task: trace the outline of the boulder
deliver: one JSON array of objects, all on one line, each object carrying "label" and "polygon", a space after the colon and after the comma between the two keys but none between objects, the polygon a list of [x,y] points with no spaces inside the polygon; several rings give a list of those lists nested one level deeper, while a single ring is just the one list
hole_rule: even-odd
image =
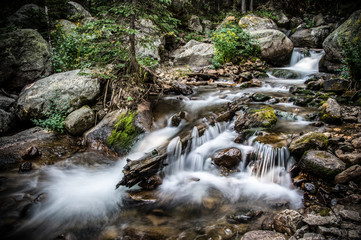
[{"label": "boulder", "polygon": [[173,83],[171,87],[171,91],[172,91],[176,94],[185,95],[189,95],[193,93],[193,92],[192,88],[188,85],[185,85],[187,84],[180,82],[177,81],[173,82]]},{"label": "boulder", "polygon": [[268,30],[263,30],[251,31],[250,34],[252,39],[256,40],[259,45],[261,49],[261,57],[268,62],[276,66],[281,66],[289,63],[289,60],[292,54],[293,48],[293,44],[291,40],[283,33],[277,30],[267,29]]},{"label": "boulder", "polygon": [[87,17],[91,17],[91,15],[83,6],[78,3],[71,1],[69,1],[68,4],[68,12],[67,16],[69,20],[74,21],[78,21],[82,19]]},{"label": "boulder", "polygon": [[205,33],[209,33],[212,29],[212,22],[209,20],[202,20],[202,24],[204,27],[204,31]]},{"label": "boulder", "polygon": [[14,127],[14,123],[16,118],[16,115],[12,112],[8,112],[2,109],[0,109],[0,134],[1,134],[5,133],[9,131]]},{"label": "boulder", "polygon": [[35,4],[26,4],[19,9],[12,15],[8,18],[8,22],[13,25],[17,27],[19,29],[24,29],[29,28],[38,30],[40,32],[45,32],[47,29],[47,22],[46,15],[44,9]]},{"label": "boulder", "polygon": [[294,71],[287,69],[273,69],[271,72],[271,73],[274,77],[288,79],[297,79],[301,78],[300,74]]},{"label": "boulder", "polygon": [[351,143],[352,143],[353,146],[357,149],[361,148],[361,138],[357,138],[353,139]]},{"label": "boulder", "polygon": [[70,113],[64,121],[64,126],[67,132],[71,134],[71,135],[78,136],[82,135],[85,131],[92,127],[95,121],[95,115],[93,111],[90,107],[86,106],[83,106],[83,107]]},{"label": "boulder", "polygon": [[239,22],[238,25],[245,30],[250,31],[262,30],[271,29],[278,29],[276,23],[272,20],[268,18],[263,18],[253,15],[247,15],[243,17],[242,17]]},{"label": "boulder", "polygon": [[125,112],[121,110],[117,110],[107,114],[96,126],[87,131],[84,135],[84,143],[93,149],[100,150],[107,150],[107,142],[113,130],[114,125],[116,124],[119,118],[119,117]]},{"label": "boulder", "polygon": [[361,153],[356,152],[348,153],[343,154],[342,150],[336,150],[335,155],[343,161],[350,165],[361,164]]},{"label": "boulder", "polygon": [[200,21],[199,17],[195,15],[192,15],[188,22],[188,29],[192,31],[201,32],[203,31],[203,28]]},{"label": "boulder", "polygon": [[277,214],[274,219],[274,228],[277,232],[286,233],[290,236],[292,236],[303,224],[302,219],[302,215],[296,211],[294,210],[286,209]]},{"label": "boulder", "polygon": [[319,13],[319,14],[313,17],[313,21],[316,27],[323,25],[327,24],[326,23],[326,22],[322,14],[323,13]]},{"label": "boulder", "polygon": [[217,166],[224,167],[228,169],[233,169],[237,167],[242,160],[242,152],[237,148],[231,148],[220,151],[212,156],[212,160]]},{"label": "boulder", "polygon": [[136,23],[136,29],[140,32],[136,34],[136,52],[137,56],[142,57],[150,57],[154,59],[160,60],[161,58],[160,53],[160,49],[163,43],[163,39],[161,38],[161,34],[159,28],[150,20],[141,19],[140,21]]},{"label": "boulder", "polygon": [[0,35],[0,59],[2,59],[2,63],[0,67],[0,85],[1,85],[8,89],[15,90],[21,90],[25,85],[33,82],[37,78],[50,75],[52,70],[51,51],[49,45],[37,31],[32,29],[23,29]]},{"label": "boulder", "polygon": [[323,85],[323,87],[324,91],[329,92],[334,92],[341,93],[346,91],[349,89],[350,85],[351,84],[349,80],[336,78],[331,78],[333,79],[328,79],[324,80]]},{"label": "boulder", "polygon": [[152,131],[153,123],[153,117],[151,107],[151,103],[146,101],[141,102],[143,103],[138,104],[137,108],[137,113],[134,124],[137,127],[143,132],[149,133]]},{"label": "boulder", "polygon": [[328,123],[340,123],[341,121],[341,107],[334,98],[329,98],[319,109],[320,112],[319,115],[322,121],[324,121]]},{"label": "boulder", "polygon": [[212,44],[202,43],[195,40],[190,40],[187,44],[173,52],[172,57],[174,57],[174,61],[176,65],[187,65],[196,67],[200,67],[203,66],[210,65],[214,54],[214,45]]},{"label": "boulder", "polygon": [[328,144],[328,139],[326,135],[322,133],[318,132],[310,132],[308,133],[303,135],[299,137],[294,139],[290,144],[289,149],[292,154],[298,157],[301,157],[303,153],[307,151],[312,149],[317,150],[321,150],[326,148]]},{"label": "boulder", "polygon": [[311,214],[307,214],[303,219],[303,223],[304,222],[310,226],[324,226],[328,225],[337,224],[338,220],[336,216],[333,215],[329,216],[323,216]]},{"label": "boulder", "polygon": [[256,102],[264,102],[270,99],[271,99],[271,97],[267,95],[260,93],[255,93],[252,95],[252,99]]},{"label": "boulder", "polygon": [[315,175],[324,178],[328,178],[330,179],[334,177],[339,173],[346,169],[346,164],[339,159],[335,156],[325,151],[307,151],[303,156],[299,163],[300,167],[304,170],[310,172]]},{"label": "boulder", "polygon": [[50,100],[56,97],[56,92],[59,98],[54,100],[65,105],[61,107],[66,107],[67,103],[69,103],[69,112],[94,101],[100,92],[100,83],[97,78],[93,78],[89,75],[79,74],[81,70],[73,70],[73,71],[58,73],[39,80],[23,89],[17,102],[17,115],[22,120],[27,120],[33,118],[38,119],[44,117],[44,113],[48,111],[50,106]]},{"label": "boulder", "polygon": [[319,48],[322,48],[322,44],[326,37],[330,34],[331,30],[329,26],[320,26],[318,27],[306,29],[298,29],[295,33],[291,35],[290,39],[293,43],[295,47]]},{"label": "boulder", "polygon": [[337,183],[344,184],[350,181],[358,182],[361,178],[361,166],[359,165],[355,165],[348,168],[342,172],[337,175],[336,174],[335,181]]},{"label": "boulder", "polygon": [[361,24],[361,10],[358,10],[351,15],[347,20],[328,36],[323,43],[323,47],[325,51],[325,57],[323,65],[329,71],[334,71],[341,68],[343,58],[342,51],[342,41],[343,39],[348,42],[352,43],[360,39],[361,39],[361,30],[360,32]]},{"label": "boulder", "polygon": [[283,234],[271,231],[257,230],[256,231],[252,231],[245,233],[241,239],[242,240],[286,240],[286,238]]},{"label": "boulder", "polygon": [[288,17],[284,14],[285,13],[281,11],[277,11],[276,14],[276,19],[275,19],[277,26],[287,28],[289,27],[290,21]]},{"label": "boulder", "polygon": [[237,116],[235,124],[235,129],[239,132],[245,129],[254,128],[267,128],[271,127],[275,125],[277,121],[277,116],[276,116],[273,108],[269,106],[261,109],[254,109],[247,112],[243,112]]},{"label": "boulder", "polygon": [[71,34],[71,33],[76,27],[76,25],[70,21],[65,19],[61,19],[57,21],[57,23],[56,27],[60,28],[60,30],[66,34]]}]

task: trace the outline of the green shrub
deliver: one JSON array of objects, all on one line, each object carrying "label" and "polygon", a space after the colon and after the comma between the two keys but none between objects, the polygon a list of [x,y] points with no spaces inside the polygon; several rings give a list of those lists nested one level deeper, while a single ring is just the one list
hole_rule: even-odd
[{"label": "green shrub", "polygon": [[203,40],[203,36],[198,33],[192,32],[188,34],[187,34],[185,38],[185,39],[187,42],[193,39],[194,40],[198,41],[202,41]]},{"label": "green shrub", "polygon": [[355,89],[361,89],[361,39],[357,38],[357,37],[350,41],[346,41],[344,38],[341,42],[344,58],[343,62],[344,64],[342,71],[344,72],[344,77],[349,78],[351,79],[352,85],[351,87]]},{"label": "green shrub", "polygon": [[67,117],[68,111],[70,107],[68,102],[64,105],[61,101],[59,97],[59,93],[56,89],[54,98],[49,99],[50,103],[48,111],[44,112],[46,119],[32,119],[32,122],[36,125],[48,130],[57,132],[62,133],[64,132],[64,128],[63,123],[66,117]]},{"label": "green shrub", "polygon": [[213,37],[215,49],[214,63],[223,64],[228,62],[237,63],[241,62],[242,60],[247,59],[253,56],[257,56],[259,52],[259,48],[256,44],[251,38],[249,34],[243,30],[237,25],[229,24],[224,27],[214,32]]},{"label": "green shrub", "polygon": [[136,58],[139,63],[140,64],[147,67],[156,65],[160,62],[159,61],[158,59],[154,59],[154,58],[150,56],[142,57],[144,56],[140,56]]}]

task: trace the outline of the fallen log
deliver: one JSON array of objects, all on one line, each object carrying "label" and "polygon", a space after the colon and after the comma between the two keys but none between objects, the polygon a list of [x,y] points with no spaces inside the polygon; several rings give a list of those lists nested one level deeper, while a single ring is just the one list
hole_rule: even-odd
[{"label": "fallen log", "polygon": [[[131,187],[142,181],[147,179],[159,172],[168,164],[164,161],[167,159],[167,150],[169,141],[151,152],[143,157],[137,160],[133,160],[127,159],[127,163],[123,170],[124,175],[121,181],[116,185],[116,189],[121,186]],[[198,129],[199,135],[203,135],[209,124],[213,125],[214,122],[229,121],[235,116],[236,112],[242,109],[244,104],[248,99],[244,99],[233,103],[229,104],[225,111],[220,112],[216,114],[212,114],[206,118],[208,120],[208,124],[203,122],[200,120],[193,123],[184,128],[182,132],[178,135],[182,144],[184,152],[189,141],[191,140],[192,130],[195,125]]]}]

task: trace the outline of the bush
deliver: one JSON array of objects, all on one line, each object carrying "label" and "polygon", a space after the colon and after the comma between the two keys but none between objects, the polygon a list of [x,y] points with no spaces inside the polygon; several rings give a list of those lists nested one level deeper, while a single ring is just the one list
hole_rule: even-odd
[{"label": "bush", "polygon": [[259,52],[259,48],[253,40],[252,42],[250,35],[244,31],[237,25],[229,24],[224,27],[214,32],[213,37],[215,49],[214,63],[224,64],[228,62],[237,63],[241,62],[242,60],[247,59],[253,56],[257,56]]},{"label": "bush", "polygon": [[350,77],[352,84],[351,88],[358,89],[356,90],[361,89],[361,39],[356,38],[351,41],[346,41],[344,38],[341,42],[344,57],[345,57],[343,61],[344,64],[343,71],[346,72],[346,77]]},{"label": "bush", "polygon": [[70,107],[69,102],[65,104],[60,101],[59,96],[59,92],[55,90],[55,94],[54,98],[49,99],[50,103],[49,110],[43,113],[48,118],[44,119],[32,119],[32,122],[36,125],[48,130],[57,132],[62,133],[64,132],[64,128],[63,123],[65,119],[67,116],[68,111]]}]

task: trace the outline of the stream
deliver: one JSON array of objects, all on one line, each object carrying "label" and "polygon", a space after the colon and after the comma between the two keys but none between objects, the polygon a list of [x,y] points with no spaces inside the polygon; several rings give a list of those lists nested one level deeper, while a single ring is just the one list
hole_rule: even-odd
[{"label": "stream", "polygon": [[[291,86],[303,86],[308,75],[318,72],[318,63],[324,51],[295,49],[289,66],[279,69],[296,73],[297,77],[292,80],[273,76],[270,71],[267,78],[262,79],[262,87],[242,89],[238,86],[230,88],[216,88],[208,86],[195,87],[194,92],[191,96],[183,97],[168,95],[159,100],[154,112],[154,131],[142,137],[127,156],[121,159],[114,161],[98,153],[89,151],[76,153],[65,160],[50,166],[46,166],[27,174],[18,174],[16,170],[3,173],[2,177],[7,179],[8,187],[0,192],[0,198],[2,202],[0,228],[6,239],[116,239],[139,239],[141,235],[149,237],[143,239],[218,239],[219,236],[236,238],[238,233],[260,228],[264,219],[276,209],[289,208],[297,209],[303,206],[303,193],[293,186],[289,171],[293,161],[286,146],[273,146],[257,142],[254,134],[242,143],[235,143],[238,133],[233,129],[234,121],[210,124],[203,134],[199,133],[196,127],[192,128],[191,123],[200,119],[206,122],[205,118],[209,113],[243,97],[257,93],[266,94],[272,98],[285,99],[291,97],[289,90]],[[140,191],[140,187],[136,186],[131,189],[122,186],[115,191],[115,186],[122,178],[122,170],[126,163],[126,159],[138,159],[169,141],[167,165],[162,171],[163,182],[155,191]],[[269,134],[284,135],[308,131],[315,129],[306,118],[307,114],[314,112],[311,108],[297,106],[287,101],[249,102],[250,107],[270,105],[275,109],[278,120],[276,125]],[[226,174],[220,174],[219,168],[212,163],[211,156],[220,151],[231,147],[238,148],[242,153],[242,160],[237,171]],[[237,215],[244,218],[251,218],[246,212],[263,212],[262,217],[236,224],[231,224],[232,216]],[[172,127],[169,119],[180,110],[188,113],[188,121],[182,120],[178,127]],[[178,134],[189,129],[192,133],[190,143],[183,147]],[[121,238],[126,235],[133,238]]]}]

